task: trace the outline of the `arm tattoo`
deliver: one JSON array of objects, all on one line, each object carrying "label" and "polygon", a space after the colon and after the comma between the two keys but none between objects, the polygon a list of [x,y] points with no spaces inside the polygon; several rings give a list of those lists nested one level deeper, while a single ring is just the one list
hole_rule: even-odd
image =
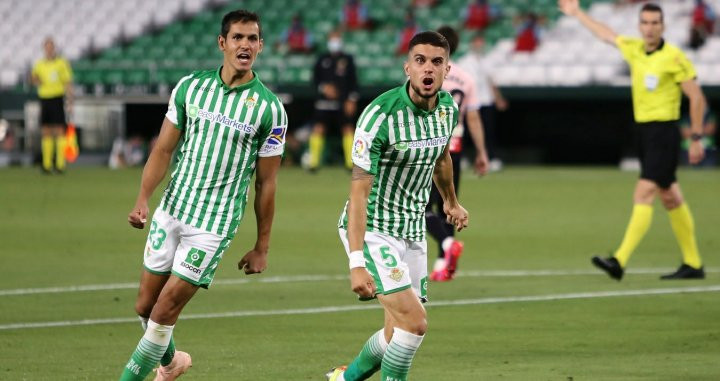
[{"label": "arm tattoo", "polygon": [[355,165],[354,165],[352,170],[352,174],[351,178],[353,181],[356,180],[368,180],[372,182],[374,180],[374,176],[363,169]]}]

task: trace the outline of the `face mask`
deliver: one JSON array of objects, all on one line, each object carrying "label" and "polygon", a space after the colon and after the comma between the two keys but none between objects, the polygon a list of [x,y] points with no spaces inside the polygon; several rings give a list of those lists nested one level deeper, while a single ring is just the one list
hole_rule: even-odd
[{"label": "face mask", "polygon": [[332,53],[336,53],[341,51],[342,47],[342,41],[339,39],[332,39],[328,41],[328,46],[327,44],[328,50]]}]

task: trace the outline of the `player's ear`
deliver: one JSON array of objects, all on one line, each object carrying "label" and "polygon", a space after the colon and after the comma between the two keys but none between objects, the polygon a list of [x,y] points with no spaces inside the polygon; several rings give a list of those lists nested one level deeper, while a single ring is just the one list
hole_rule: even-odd
[{"label": "player's ear", "polygon": [[411,76],[409,74],[409,66],[407,60],[403,65],[405,76],[406,74],[406,78],[407,77]]},{"label": "player's ear", "polygon": [[225,39],[222,35],[218,35],[218,47],[220,51],[224,51],[225,47]]},{"label": "player's ear", "polygon": [[258,54],[260,54],[263,50],[264,44],[264,40],[261,38],[259,41],[259,47],[257,53]]}]

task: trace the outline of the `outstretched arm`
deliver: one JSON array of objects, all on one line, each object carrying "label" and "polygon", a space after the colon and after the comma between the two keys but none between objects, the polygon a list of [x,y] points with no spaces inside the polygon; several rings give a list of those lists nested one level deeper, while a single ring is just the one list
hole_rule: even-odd
[{"label": "outstretched arm", "polygon": [[282,156],[278,155],[279,156],[259,157],[257,161],[257,168],[255,186],[255,193],[254,208],[256,216],[257,234],[257,238],[254,248],[247,253],[238,263],[238,268],[248,274],[261,273],[267,266],[267,259],[271,230],[274,214],[275,196],[277,181],[277,174],[281,161]]},{"label": "outstretched arm", "polygon": [[[703,93],[695,78],[681,83],[681,88],[683,92],[689,99],[690,107],[690,118],[692,135],[697,136],[702,136],[703,132],[703,119],[706,105],[706,101]],[[696,164],[703,160],[704,156],[704,148],[700,139],[692,139],[689,149],[689,163]]]},{"label": "outstretched arm", "polygon": [[128,221],[132,227],[143,229],[145,224],[148,212],[148,201],[156,188],[166,174],[173,153],[181,137],[181,131],[169,120],[166,117],[163,122],[157,142],[151,152],[143,171],[140,189],[135,205],[128,217]]},{"label": "outstretched arm", "polygon": [[583,11],[579,4],[579,0],[558,0],[558,6],[561,12],[562,12],[566,15],[577,18],[580,22],[598,38],[601,40],[616,46],[617,33],[606,25],[592,18]]},{"label": "outstretched arm", "polygon": [[447,216],[447,222],[453,224],[459,231],[468,226],[469,214],[458,202],[453,182],[453,175],[452,160],[447,146],[443,153],[437,161],[434,170],[433,179],[443,200],[443,209]]}]

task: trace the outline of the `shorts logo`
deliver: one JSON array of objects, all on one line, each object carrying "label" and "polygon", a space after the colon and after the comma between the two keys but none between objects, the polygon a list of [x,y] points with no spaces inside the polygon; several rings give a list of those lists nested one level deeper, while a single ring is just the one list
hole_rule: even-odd
[{"label": "shorts logo", "polygon": [[198,114],[199,108],[197,105],[190,104],[187,108],[187,114],[189,118],[193,119],[197,118]]},{"label": "shorts logo", "polygon": [[192,248],[188,253],[186,258],[184,262],[199,268],[200,264],[201,265],[206,254],[207,253],[203,251],[195,248]]},{"label": "shorts logo", "polygon": [[282,145],[284,142],[285,138],[286,128],[284,127],[274,127],[271,132],[269,137],[267,141],[269,145]]},{"label": "shorts logo", "polygon": [[396,143],[395,146],[394,146],[397,151],[403,152],[407,150],[408,148],[408,143],[406,142],[398,142],[400,143]]},{"label": "shorts logo", "polygon": [[404,274],[404,271],[397,268],[393,268],[388,276],[388,277],[396,282],[399,282],[402,278]]}]

